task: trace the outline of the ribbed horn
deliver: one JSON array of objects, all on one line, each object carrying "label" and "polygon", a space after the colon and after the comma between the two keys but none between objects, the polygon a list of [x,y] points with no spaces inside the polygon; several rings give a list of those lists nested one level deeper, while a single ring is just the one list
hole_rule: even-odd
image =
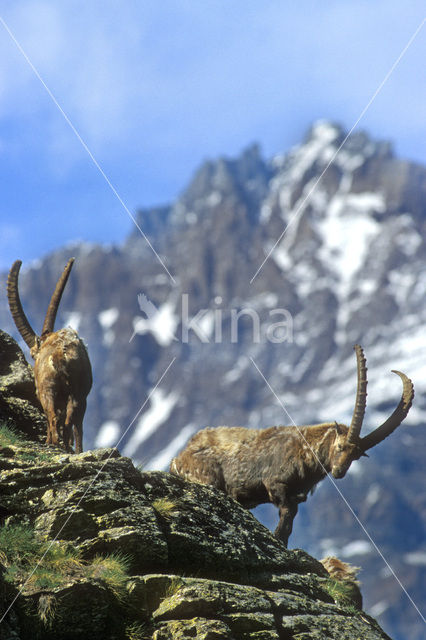
[{"label": "ribbed horn", "polygon": [[54,326],[58,309],[62,295],[75,259],[74,257],[69,259],[64,269],[62,274],[57,283],[49,304],[42,329],[41,338],[43,339],[48,334],[54,331]]},{"label": "ribbed horn", "polygon": [[365,451],[378,444],[387,437],[400,425],[407,415],[411,407],[414,396],[414,387],[412,381],[403,373],[396,370],[391,370],[401,378],[403,385],[403,390],[401,399],[397,407],[390,417],[381,425],[368,435],[361,439],[360,446],[364,452]]},{"label": "ribbed horn", "polygon": [[354,349],[356,353],[357,361],[357,392],[355,405],[351,423],[348,433],[347,440],[347,444],[358,444],[366,407],[367,389],[367,373],[366,360],[364,356],[363,350],[360,345],[355,345]]},{"label": "ribbed horn", "polygon": [[20,334],[29,348],[31,349],[35,344],[38,338],[31,326],[24,312],[20,299],[18,288],[18,277],[22,261],[16,260],[12,266],[9,272],[7,283],[7,294],[10,311],[16,326]]}]

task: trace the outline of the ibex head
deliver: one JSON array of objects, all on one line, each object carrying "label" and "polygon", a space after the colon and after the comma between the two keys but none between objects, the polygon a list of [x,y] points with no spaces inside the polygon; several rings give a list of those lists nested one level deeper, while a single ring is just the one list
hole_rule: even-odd
[{"label": "ibex head", "polygon": [[344,477],[352,462],[366,455],[366,451],[379,443],[387,437],[402,423],[411,407],[414,396],[414,390],[412,382],[405,374],[399,371],[393,370],[402,380],[403,388],[401,399],[396,409],[386,421],[366,436],[360,437],[366,405],[367,391],[366,360],[361,346],[355,345],[355,349],[357,360],[357,369],[358,379],[356,400],[352,420],[349,427],[336,423],[335,427],[337,432],[330,458],[331,473],[336,478]]},{"label": "ibex head", "polygon": [[21,336],[29,348],[33,358],[36,359],[41,345],[48,335],[54,331],[54,326],[60,301],[71,270],[74,262],[74,258],[70,258],[64,269],[62,274],[57,283],[49,304],[40,336],[37,335],[32,328],[24,312],[20,299],[18,288],[18,279],[20,268],[23,263],[19,260],[15,261],[10,270],[7,283],[7,294],[11,313],[16,326]]}]

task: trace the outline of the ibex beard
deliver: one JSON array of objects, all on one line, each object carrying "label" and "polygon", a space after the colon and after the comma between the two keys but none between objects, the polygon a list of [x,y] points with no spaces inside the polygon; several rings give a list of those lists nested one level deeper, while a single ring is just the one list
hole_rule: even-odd
[{"label": "ibex beard", "polygon": [[210,485],[225,492],[245,507],[252,508],[262,503],[272,503],[279,508],[279,521],[275,534],[287,546],[299,503],[306,500],[309,493],[329,472],[336,478],[343,478],[354,460],[359,459],[366,451],[390,435],[405,418],[411,406],[414,395],[413,383],[404,373],[396,372],[402,379],[403,389],[401,401],[393,413],[382,425],[361,439],[360,435],[366,404],[367,371],[364,355],[360,346],[356,345],[358,380],[357,394],[351,426],[335,422],[330,422],[301,427],[277,426],[259,430],[226,426],[204,429],[193,436],[185,448],[171,463],[171,472],[187,480]]}]

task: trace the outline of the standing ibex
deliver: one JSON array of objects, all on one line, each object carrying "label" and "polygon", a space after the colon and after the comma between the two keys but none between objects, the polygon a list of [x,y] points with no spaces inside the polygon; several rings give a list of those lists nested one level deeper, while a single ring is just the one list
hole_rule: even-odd
[{"label": "standing ibex", "polygon": [[171,463],[170,471],[188,480],[211,485],[222,490],[249,509],[263,503],[271,502],[279,508],[280,519],[275,535],[287,545],[299,502],[305,501],[309,492],[330,472],[336,478],[343,478],[351,464],[388,436],[401,424],[410,409],[414,395],[413,382],[404,374],[394,370],[402,379],[403,391],[400,403],[391,416],[380,426],[361,439],[360,435],[366,404],[366,361],[361,347],[356,345],[358,381],[355,407],[350,427],[334,422],[298,427],[279,426],[256,430],[240,427],[205,428],[193,436],[185,448]]},{"label": "standing ibex", "polygon": [[18,260],[12,266],[8,276],[7,291],[10,310],[17,329],[28,346],[35,361],[34,375],[37,394],[48,421],[47,444],[59,445],[59,435],[61,433],[65,449],[71,452],[72,430],[73,426],[76,454],[82,451],[83,418],[86,408],[86,398],[92,386],[92,372],[87,350],[75,330],[67,328],[54,332],[54,325],[60,301],[75,258],[70,258],[56,286],[48,307],[42,330],[41,336],[36,335],[29,323],[23,310],[18,291],[18,275],[22,263]]}]

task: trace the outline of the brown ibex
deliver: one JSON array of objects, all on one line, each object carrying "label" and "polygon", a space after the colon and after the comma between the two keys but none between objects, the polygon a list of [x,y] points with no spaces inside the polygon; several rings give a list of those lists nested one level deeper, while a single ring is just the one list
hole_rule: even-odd
[{"label": "brown ibex", "polygon": [[86,398],[92,386],[92,371],[86,347],[74,329],[66,328],[54,332],[54,325],[60,301],[75,258],[71,257],[58,281],[50,301],[40,337],[34,332],[23,310],[18,291],[18,276],[22,262],[18,260],[12,266],[9,273],[7,285],[7,292],[10,310],[17,329],[29,348],[31,355],[35,360],[34,375],[37,394],[47,419],[48,425],[46,444],[59,445],[59,436],[61,435],[65,449],[71,452],[72,432],[73,427],[76,453],[80,453],[82,449],[83,419],[86,408]]},{"label": "brown ibex", "polygon": [[277,426],[259,430],[240,427],[228,427],[206,428],[195,434],[181,453],[171,461],[170,471],[188,480],[210,485],[222,490],[249,509],[268,501],[278,507],[280,519],[275,534],[286,546],[299,503],[306,500],[308,493],[330,472],[336,478],[344,477],[352,462],[390,435],[404,420],[411,406],[414,395],[413,383],[404,373],[393,371],[401,377],[403,384],[402,397],[398,406],[389,418],[371,433],[361,438],[360,433],[366,405],[366,361],[361,347],[356,345],[358,381],[355,407],[350,427],[334,422],[299,427],[293,426]]}]

